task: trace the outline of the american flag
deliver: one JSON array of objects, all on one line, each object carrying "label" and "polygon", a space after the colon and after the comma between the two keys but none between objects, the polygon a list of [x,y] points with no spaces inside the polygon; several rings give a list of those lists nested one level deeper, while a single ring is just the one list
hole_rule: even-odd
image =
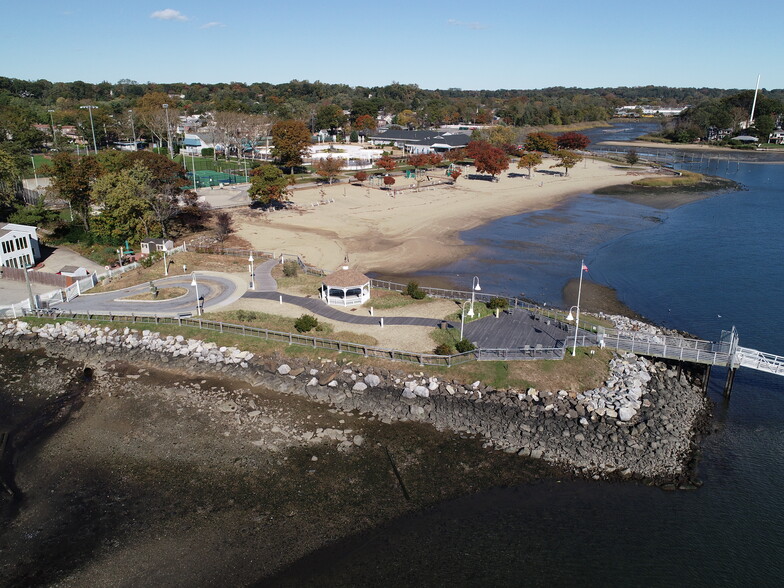
[{"label": "american flag", "polygon": [[583,269],[581,270],[586,272],[588,271],[588,267],[583,263],[581,269]]}]

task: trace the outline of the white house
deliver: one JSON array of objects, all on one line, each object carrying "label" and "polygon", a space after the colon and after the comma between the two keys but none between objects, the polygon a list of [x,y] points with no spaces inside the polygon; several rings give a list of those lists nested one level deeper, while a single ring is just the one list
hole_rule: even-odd
[{"label": "white house", "polygon": [[201,156],[202,149],[209,148],[213,148],[218,152],[223,151],[224,147],[216,139],[215,132],[206,128],[196,133],[185,133],[181,151],[188,155],[192,155]]},{"label": "white house", "polygon": [[0,266],[14,267],[22,269],[34,265],[36,261],[41,256],[36,227],[32,226],[9,223],[2,223],[0,227]]},{"label": "white house", "polygon": [[170,240],[165,240],[161,238],[151,238],[147,239],[143,239],[140,244],[142,256],[147,256],[153,253],[165,251],[163,250],[169,251],[174,248],[174,243]]}]

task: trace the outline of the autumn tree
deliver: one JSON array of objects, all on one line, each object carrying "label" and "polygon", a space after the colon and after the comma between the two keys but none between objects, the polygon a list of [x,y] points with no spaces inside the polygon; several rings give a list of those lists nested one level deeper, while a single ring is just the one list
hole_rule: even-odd
[{"label": "autumn tree", "polygon": [[215,234],[216,238],[220,243],[224,243],[227,238],[233,231],[233,220],[231,214],[226,211],[221,211],[214,214],[215,226]]},{"label": "autumn tree", "polygon": [[383,181],[385,185],[389,188],[393,185],[395,184],[395,178],[391,176],[388,175],[384,177]]},{"label": "autumn tree", "polygon": [[567,132],[558,136],[556,140],[558,149],[575,150],[583,150],[590,144],[590,140],[586,135],[575,132]]},{"label": "autumn tree", "polygon": [[448,151],[444,154],[444,158],[448,160],[453,162],[462,160],[466,158],[467,156],[464,148],[458,148],[456,149],[452,149]]},{"label": "autumn tree", "polygon": [[[180,112],[174,108],[168,95],[163,92],[151,92],[139,98],[135,111],[135,118],[139,124],[148,130],[156,142],[161,146],[168,140],[168,136],[170,132],[169,128],[173,124],[175,129]],[[163,108],[163,104],[168,104],[168,120],[167,117],[167,111]]]},{"label": "autumn tree", "polygon": [[364,182],[368,178],[368,174],[363,171],[359,171],[354,174],[354,178],[358,181],[360,182]]},{"label": "autumn tree", "polygon": [[51,172],[51,182],[48,190],[63,199],[70,203],[72,210],[82,217],[83,226],[88,232],[90,228],[90,212],[93,201],[91,192],[92,184],[102,173],[102,169],[94,156],[78,157],[69,153],[57,153],[53,158],[50,164]]},{"label": "autumn tree", "polygon": [[565,170],[564,175],[568,175],[568,170],[573,167],[579,162],[582,161],[583,157],[572,151],[566,150],[557,150],[552,154],[558,159],[557,163],[551,166],[551,168],[564,167]]},{"label": "autumn tree", "polygon": [[495,125],[490,130],[488,136],[488,141],[493,145],[500,148],[508,144],[514,144],[517,139],[517,131],[514,127],[499,125]]},{"label": "autumn tree", "polygon": [[545,153],[551,153],[555,151],[557,147],[557,143],[555,137],[547,133],[541,132],[534,132],[527,135],[524,147],[526,151],[537,151]]},{"label": "autumn tree", "polygon": [[318,159],[314,165],[314,169],[318,175],[328,179],[330,184],[332,184],[334,180],[340,173],[344,166],[344,159],[329,156],[327,157]]},{"label": "autumn tree", "polygon": [[377,127],[377,123],[375,118],[368,114],[364,114],[357,117],[357,118],[353,125],[354,130],[366,132],[375,130]]},{"label": "autumn tree", "polygon": [[509,167],[509,158],[503,150],[483,141],[470,141],[466,148],[466,153],[474,159],[474,165],[479,173],[487,173],[494,177]]},{"label": "autumn tree", "polygon": [[289,182],[281,170],[272,164],[262,164],[251,172],[249,195],[253,200],[260,203],[263,207],[267,207],[274,202],[281,201],[286,194],[286,190]]},{"label": "autumn tree", "polygon": [[532,175],[532,170],[542,163],[543,159],[541,153],[537,152],[526,152],[521,155],[517,165],[518,168],[526,168],[528,171],[528,179],[531,179]]},{"label": "autumn tree", "polygon": [[376,161],[376,166],[384,169],[388,172],[393,171],[397,167],[397,163],[392,157],[388,156],[384,156]]},{"label": "autumn tree", "polygon": [[311,144],[311,137],[310,132],[304,123],[298,120],[285,120],[276,123],[271,127],[271,132],[273,143],[272,154],[277,160],[282,165],[290,168],[290,173],[293,174],[293,167],[302,164],[304,155],[305,157]]},{"label": "autumn tree", "polygon": [[462,172],[458,169],[453,169],[450,173],[450,177],[452,178],[455,183],[462,174]]}]

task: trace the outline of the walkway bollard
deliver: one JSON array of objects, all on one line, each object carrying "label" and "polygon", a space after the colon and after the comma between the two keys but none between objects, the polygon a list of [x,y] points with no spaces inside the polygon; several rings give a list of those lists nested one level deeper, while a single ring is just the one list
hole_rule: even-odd
[{"label": "walkway bollard", "polygon": [[381,328],[385,327],[384,326],[384,318],[382,317],[381,316],[380,323]]},{"label": "walkway bollard", "polygon": [[281,294],[279,297],[279,303],[281,304],[283,303],[282,296]]},{"label": "walkway bollard", "polygon": [[370,316],[374,316],[374,312],[373,307],[370,307]]}]

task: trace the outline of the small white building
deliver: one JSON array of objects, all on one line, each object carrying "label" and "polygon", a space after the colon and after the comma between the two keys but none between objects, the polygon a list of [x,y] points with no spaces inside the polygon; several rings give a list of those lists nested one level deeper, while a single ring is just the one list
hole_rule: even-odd
[{"label": "small white building", "polygon": [[2,223],[0,227],[0,266],[14,267],[22,269],[34,265],[41,255],[36,226],[32,226],[9,223]]},{"label": "small white building", "polygon": [[147,239],[143,239],[140,244],[141,251],[141,255],[145,257],[157,252],[169,251],[173,249],[174,245],[173,241],[160,238],[151,238]]},{"label": "small white building", "polygon": [[329,305],[349,306],[360,305],[370,299],[370,279],[363,274],[344,265],[342,268],[325,277],[322,282],[321,295],[322,299]]}]

